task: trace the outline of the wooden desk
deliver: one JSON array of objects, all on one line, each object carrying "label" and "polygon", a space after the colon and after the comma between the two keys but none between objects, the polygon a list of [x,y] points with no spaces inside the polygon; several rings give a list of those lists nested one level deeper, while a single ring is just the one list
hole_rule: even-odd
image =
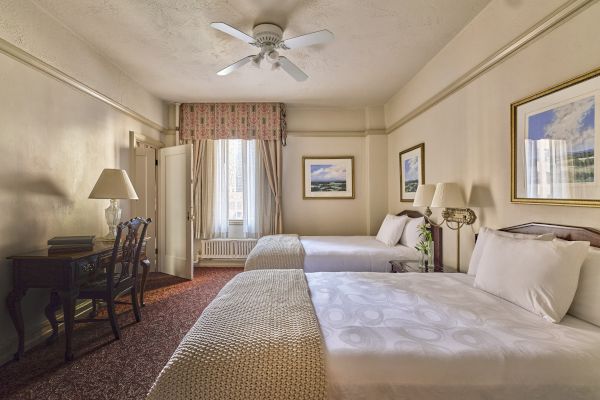
[{"label": "wooden desk", "polygon": [[[13,269],[13,289],[9,294],[6,300],[10,315],[18,335],[18,349],[14,356],[14,360],[18,360],[23,356],[25,335],[23,318],[21,308],[21,301],[29,288],[48,288],[52,290],[49,303],[45,309],[45,314],[52,327],[53,332],[46,342],[52,342],[58,335],[58,324],[55,314],[62,304],[63,309],[66,340],[65,360],[69,361],[73,359],[72,346],[72,337],[74,322],[74,304],[78,295],[80,286],[91,278],[98,271],[102,269],[110,258],[114,245],[110,242],[96,242],[93,250],[74,253],[49,254],[47,249],[35,251],[9,257],[12,261]],[[143,293],[149,265],[146,261],[145,247],[146,239],[142,249],[141,261],[142,271],[141,296],[143,305]]]}]

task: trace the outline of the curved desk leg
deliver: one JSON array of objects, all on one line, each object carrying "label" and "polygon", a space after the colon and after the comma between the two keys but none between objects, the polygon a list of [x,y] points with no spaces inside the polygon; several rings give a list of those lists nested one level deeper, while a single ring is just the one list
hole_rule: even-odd
[{"label": "curved desk leg", "polygon": [[77,291],[66,291],[60,293],[60,298],[61,296],[63,306],[64,322],[66,341],[65,357],[65,361],[73,361],[72,342],[73,330],[74,326],[75,308],[75,301],[77,297]]},{"label": "curved desk leg", "polygon": [[21,300],[24,296],[27,290],[15,288],[15,289],[11,291],[7,297],[6,302],[10,316],[18,335],[18,347],[17,351],[14,355],[14,360],[17,361],[23,357],[24,351],[24,345],[25,335],[23,318],[21,308]]},{"label": "curved desk leg", "polygon": [[140,303],[143,308],[145,305],[144,299],[145,287],[146,282],[150,267],[150,262],[148,259],[144,259],[140,261],[140,263],[143,269],[142,274],[142,276],[140,288]]},{"label": "curved desk leg", "polygon": [[46,339],[46,344],[49,345],[57,339],[58,335],[58,323],[56,317],[56,312],[61,306],[61,300],[59,295],[56,291],[52,291],[50,297],[50,303],[46,306],[45,310],[45,314],[52,328],[52,335]]}]

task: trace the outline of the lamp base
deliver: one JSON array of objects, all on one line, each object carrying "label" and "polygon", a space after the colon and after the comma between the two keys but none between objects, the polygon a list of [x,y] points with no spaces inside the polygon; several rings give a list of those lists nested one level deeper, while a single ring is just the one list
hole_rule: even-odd
[{"label": "lamp base", "polygon": [[119,224],[121,218],[122,210],[120,209],[118,200],[114,199],[110,199],[110,204],[105,210],[105,216],[108,227],[108,232],[105,236],[96,239],[103,242],[114,242],[116,238],[117,225]]}]

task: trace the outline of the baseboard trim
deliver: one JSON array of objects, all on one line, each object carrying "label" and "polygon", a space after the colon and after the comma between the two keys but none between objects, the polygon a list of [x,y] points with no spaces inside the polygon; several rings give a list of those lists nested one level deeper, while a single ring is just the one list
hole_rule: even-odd
[{"label": "baseboard trim", "polygon": [[201,259],[196,263],[196,267],[227,267],[244,267],[246,259]]},{"label": "baseboard trim", "polygon": [[[26,352],[44,341],[48,337],[51,335],[52,331],[50,324],[46,319],[41,325],[40,324],[31,336],[27,337],[25,341],[25,350]],[[12,361],[17,348],[17,344],[16,340],[14,342],[4,346],[0,351],[0,366]],[[75,316],[79,317],[92,311],[90,299],[80,303],[76,307]],[[64,332],[64,323],[59,323],[59,333]],[[59,320],[63,318],[63,314],[62,311],[56,314]]]}]

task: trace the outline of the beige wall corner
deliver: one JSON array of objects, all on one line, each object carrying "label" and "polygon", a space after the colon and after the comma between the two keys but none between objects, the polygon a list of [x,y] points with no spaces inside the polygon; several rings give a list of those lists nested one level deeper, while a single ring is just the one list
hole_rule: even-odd
[{"label": "beige wall corner", "polygon": [[[4,299],[12,288],[12,270],[6,256],[45,247],[48,239],[57,235],[106,234],[104,212],[108,202],[88,199],[89,192],[104,168],[129,168],[129,131],[137,132],[155,140],[160,140],[160,132],[117,108],[24,62],[0,52],[0,74],[2,82],[0,100],[0,130],[3,134],[3,156],[0,160],[0,205],[5,215],[0,222],[0,275],[0,298]],[[92,49],[30,2],[8,0],[0,2],[0,38],[50,65],[62,74],[75,78],[81,83],[115,100],[132,110],[162,125],[165,121],[165,108],[163,102],[146,92]],[[27,343],[36,343],[46,325],[43,310],[49,299],[49,290],[30,290],[24,300],[23,305]],[[5,307],[0,312],[0,364],[9,359],[16,348],[16,334]],[[122,201],[123,219],[130,217],[128,202]]]},{"label": "beige wall corner", "polygon": [[5,0],[0,3],[0,38],[24,51],[118,103],[136,112],[155,123],[162,126],[166,125],[166,106],[163,101],[148,92],[97,51],[51,16],[43,9],[29,0]]},{"label": "beige wall corner", "polygon": [[372,235],[376,235],[381,224],[387,212],[387,199],[388,195],[387,190],[388,186],[387,177],[388,173],[387,168],[387,141],[388,137],[383,133],[386,131],[380,130],[381,134],[372,134],[367,136],[365,140],[366,144],[366,161],[367,169],[366,173],[367,179],[366,185],[367,199],[366,211],[367,225],[367,234]]},{"label": "beige wall corner", "polygon": [[[600,66],[600,26],[597,22],[600,18],[600,2],[593,3],[551,29],[439,103],[393,131],[388,138],[388,208],[390,212],[399,211],[409,205],[399,202],[398,163],[398,152],[421,142],[425,142],[426,183],[451,181],[460,183],[471,206],[479,217],[476,225],[462,230],[462,268],[467,267],[474,241],[474,233],[482,225],[501,227],[534,221],[598,227],[597,209],[513,204],[510,201],[510,103]],[[407,113],[486,57],[552,13],[566,2],[553,0],[545,1],[511,2],[495,0],[414,77],[412,81],[386,104],[386,120],[389,125]],[[456,232],[444,228],[444,259],[454,267],[456,254]]]}]

